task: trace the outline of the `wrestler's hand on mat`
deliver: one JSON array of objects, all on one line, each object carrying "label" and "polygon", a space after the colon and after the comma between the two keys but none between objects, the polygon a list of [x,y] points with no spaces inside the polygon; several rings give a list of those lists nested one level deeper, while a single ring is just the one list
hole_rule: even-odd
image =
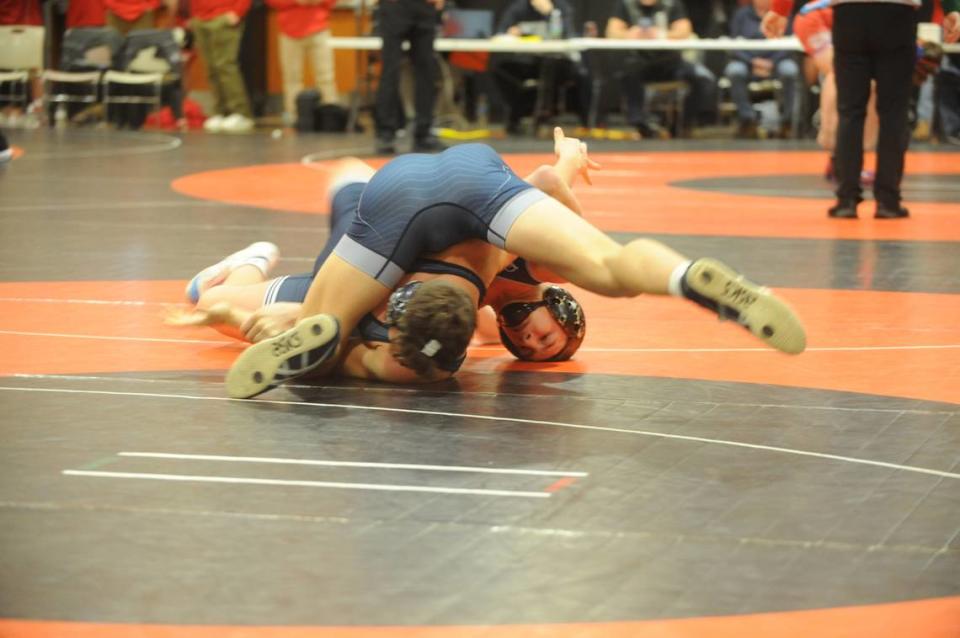
[{"label": "wrestler's hand on mat", "polygon": [[578,173],[582,176],[586,183],[592,185],[592,181],[589,174],[589,170],[599,170],[602,166],[588,156],[587,144],[576,138],[566,137],[561,127],[554,127],[555,154],[558,158],[567,157],[573,158],[576,163]]},{"label": "wrestler's hand on mat", "polygon": [[293,327],[296,323],[300,313],[301,304],[291,303],[275,303],[262,307],[253,313],[239,327],[245,338],[254,343],[277,335]]},{"label": "wrestler's hand on mat", "polygon": [[188,311],[180,307],[168,307],[165,311],[164,324],[181,327],[186,326],[207,326],[224,324],[239,327],[247,316],[232,308],[228,303],[223,302],[214,305],[205,310],[195,308]]},{"label": "wrestler's hand on mat", "polygon": [[766,38],[777,38],[784,35],[787,21],[786,17],[777,14],[772,11],[768,11],[763,17],[761,24],[761,30]]}]

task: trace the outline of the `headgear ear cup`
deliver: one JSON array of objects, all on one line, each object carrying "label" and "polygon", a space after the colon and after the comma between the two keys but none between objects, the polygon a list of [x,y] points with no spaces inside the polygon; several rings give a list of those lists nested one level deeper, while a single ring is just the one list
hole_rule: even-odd
[{"label": "headgear ear cup", "polygon": [[[544,305],[562,328],[567,337],[567,343],[561,351],[546,361],[562,361],[570,359],[579,348],[585,335],[585,317],[582,307],[572,294],[559,286],[550,286],[543,291],[542,303],[527,304],[532,312],[535,306]],[[501,309],[501,313],[499,330],[502,343],[515,357],[521,360],[531,360],[524,356],[520,348],[512,342],[503,328],[502,316],[505,309]]]}]

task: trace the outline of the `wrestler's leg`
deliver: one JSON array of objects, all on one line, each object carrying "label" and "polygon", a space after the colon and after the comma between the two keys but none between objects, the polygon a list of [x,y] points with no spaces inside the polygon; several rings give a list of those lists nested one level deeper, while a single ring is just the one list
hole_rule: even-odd
[{"label": "wrestler's leg", "polygon": [[386,286],[334,253],[327,258],[314,278],[304,300],[299,321],[294,327],[275,337],[265,339],[247,348],[233,364],[226,378],[226,385],[229,396],[236,398],[250,398],[271,388],[282,382],[308,374],[326,374],[338,364],[338,353],[346,350],[340,345],[347,339],[362,316],[385,301],[390,291]]},{"label": "wrestler's leg", "polygon": [[614,297],[633,297],[644,293],[682,295],[718,313],[721,317],[735,320],[771,346],[786,352],[797,353],[805,350],[805,332],[794,312],[767,289],[748,281],[729,267],[710,259],[700,259],[692,262],[665,245],[649,239],[636,239],[622,246],[553,199],[545,198],[534,203],[518,215],[506,235],[506,250],[549,268],[578,286],[599,294]]}]

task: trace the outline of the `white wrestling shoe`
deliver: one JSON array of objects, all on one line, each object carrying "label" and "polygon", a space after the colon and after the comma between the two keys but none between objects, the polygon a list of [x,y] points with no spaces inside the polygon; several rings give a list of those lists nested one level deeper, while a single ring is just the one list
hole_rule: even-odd
[{"label": "white wrestling shoe", "polygon": [[277,336],[256,343],[247,348],[233,364],[227,374],[225,382],[228,395],[233,398],[251,398],[282,383],[307,374],[332,358],[336,353],[339,341],[339,322],[330,315],[320,314],[300,320],[294,327]]},{"label": "white wrestling shoe", "polygon": [[258,268],[267,277],[279,258],[279,248],[271,242],[256,242],[243,249],[232,254],[217,263],[201,271],[190,280],[184,291],[189,302],[196,304],[203,293],[210,288],[221,283],[238,267],[244,265],[251,265]]},{"label": "white wrestling shoe", "polygon": [[684,296],[717,313],[721,318],[735,321],[772,347],[788,354],[798,354],[804,351],[806,346],[806,336],[804,327],[794,311],[771,291],[748,280],[732,268],[714,259],[703,258],[694,261],[683,276],[681,283]]}]

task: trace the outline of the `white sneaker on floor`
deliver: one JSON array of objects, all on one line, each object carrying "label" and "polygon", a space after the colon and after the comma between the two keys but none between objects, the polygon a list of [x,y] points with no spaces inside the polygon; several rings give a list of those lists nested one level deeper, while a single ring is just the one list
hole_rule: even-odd
[{"label": "white sneaker on floor", "polygon": [[196,304],[203,293],[210,288],[221,283],[237,268],[244,265],[251,265],[258,268],[267,277],[279,258],[279,248],[271,242],[256,242],[241,250],[234,253],[217,263],[204,269],[192,278],[186,287],[185,293],[189,302]]},{"label": "white sneaker on floor", "polygon": [[12,148],[7,148],[0,151],[0,164],[5,163],[11,160],[13,156],[13,152]]},{"label": "white sneaker on floor", "polygon": [[227,133],[246,133],[252,131],[254,127],[253,120],[235,112],[224,119],[221,127],[221,131]]},{"label": "white sneaker on floor", "polygon": [[207,118],[204,122],[203,127],[206,132],[213,133],[221,132],[225,118],[220,115],[214,115]]}]

